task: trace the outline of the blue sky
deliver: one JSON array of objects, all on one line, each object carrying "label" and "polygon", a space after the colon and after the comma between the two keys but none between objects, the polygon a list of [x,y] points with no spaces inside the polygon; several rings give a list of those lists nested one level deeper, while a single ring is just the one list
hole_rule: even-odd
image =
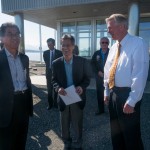
[{"label": "blue sky", "polygon": [[[25,49],[39,50],[40,43],[39,38],[39,24],[38,24],[31,22],[25,20],[24,23],[25,39]],[[41,26],[42,38],[42,49],[43,51],[47,49],[46,40],[51,37],[51,38],[55,38],[55,33],[54,29],[43,26]],[[15,22],[14,17],[12,16],[1,13],[1,0],[0,1],[0,25],[5,22]]]}]

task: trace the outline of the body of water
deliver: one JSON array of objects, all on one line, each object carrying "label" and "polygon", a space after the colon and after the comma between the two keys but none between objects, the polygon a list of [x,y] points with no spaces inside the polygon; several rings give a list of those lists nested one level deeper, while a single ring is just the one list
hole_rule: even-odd
[{"label": "body of water", "polygon": [[[29,52],[31,51],[28,51],[24,53],[29,57],[30,62],[31,61],[40,61],[44,62],[43,57],[43,52],[42,50],[42,54],[38,51],[32,52],[34,51]],[[42,59],[42,60],[41,61],[41,59]]]}]

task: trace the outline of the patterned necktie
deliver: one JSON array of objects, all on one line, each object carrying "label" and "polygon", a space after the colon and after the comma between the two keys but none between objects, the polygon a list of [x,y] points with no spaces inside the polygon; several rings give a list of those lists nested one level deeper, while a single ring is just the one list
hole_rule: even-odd
[{"label": "patterned necktie", "polygon": [[117,48],[117,53],[116,54],[112,65],[110,69],[109,80],[109,84],[108,82],[109,88],[110,89],[112,89],[114,87],[115,83],[115,74],[117,66],[120,53],[121,44],[119,42],[117,45],[118,50]]}]

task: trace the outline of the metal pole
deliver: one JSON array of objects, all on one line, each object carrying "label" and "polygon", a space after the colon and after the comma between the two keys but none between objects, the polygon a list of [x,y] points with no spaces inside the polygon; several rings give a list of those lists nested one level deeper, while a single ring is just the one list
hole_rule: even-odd
[{"label": "metal pole", "polygon": [[42,42],[41,29],[41,25],[39,23],[39,39],[40,47],[39,45],[40,57],[40,63],[42,63]]}]

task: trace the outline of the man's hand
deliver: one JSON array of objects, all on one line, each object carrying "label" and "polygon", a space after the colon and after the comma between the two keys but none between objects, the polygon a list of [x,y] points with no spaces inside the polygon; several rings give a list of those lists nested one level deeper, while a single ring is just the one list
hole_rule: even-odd
[{"label": "man's hand", "polygon": [[134,109],[135,108],[131,106],[128,104],[126,102],[123,108],[123,112],[126,114],[130,114],[135,112]]},{"label": "man's hand", "polygon": [[64,88],[62,88],[62,87],[58,89],[58,94],[63,95],[63,96],[67,95],[67,93]]},{"label": "man's hand", "polygon": [[77,86],[76,89],[76,91],[80,96],[83,92],[83,90],[81,86]]},{"label": "man's hand", "polygon": [[105,105],[108,105],[109,103],[109,96],[104,96],[104,101]]}]

